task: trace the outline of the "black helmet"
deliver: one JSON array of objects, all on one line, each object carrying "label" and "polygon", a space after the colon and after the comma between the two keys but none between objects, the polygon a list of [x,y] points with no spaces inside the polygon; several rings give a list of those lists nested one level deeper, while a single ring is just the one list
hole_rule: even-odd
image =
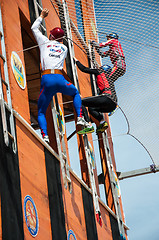
[{"label": "black helmet", "polygon": [[106,36],[108,37],[116,39],[120,38],[119,37],[116,33],[113,32],[108,35]]},{"label": "black helmet", "polygon": [[103,65],[102,64],[101,69],[103,69],[109,76],[112,70],[112,68],[108,65]]}]

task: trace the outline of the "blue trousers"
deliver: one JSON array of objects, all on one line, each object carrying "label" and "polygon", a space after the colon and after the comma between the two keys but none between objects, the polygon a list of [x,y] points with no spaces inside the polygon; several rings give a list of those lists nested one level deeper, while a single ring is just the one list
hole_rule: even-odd
[{"label": "blue trousers", "polygon": [[81,98],[78,91],[75,86],[66,80],[63,76],[64,75],[56,74],[46,74],[42,76],[41,81],[40,95],[38,101],[38,119],[39,125],[41,129],[42,136],[48,135],[47,131],[47,127],[46,116],[45,118],[47,108],[53,97],[57,92],[61,93],[65,95],[68,95],[73,97],[73,103],[77,116],[77,117],[82,116],[82,109]]}]

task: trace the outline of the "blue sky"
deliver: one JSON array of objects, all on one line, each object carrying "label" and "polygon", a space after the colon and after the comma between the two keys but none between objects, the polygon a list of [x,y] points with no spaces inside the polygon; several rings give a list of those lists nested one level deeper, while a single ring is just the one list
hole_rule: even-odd
[{"label": "blue sky", "polygon": [[[122,198],[126,220],[127,225],[131,228],[128,234],[130,240],[138,240],[142,239],[146,240],[150,239],[156,240],[158,239],[159,231],[158,225],[159,223],[159,218],[158,214],[159,208],[158,204],[159,200],[159,195],[158,191],[159,187],[159,173],[153,173],[151,174],[142,176],[123,180],[120,181],[120,185]],[[118,171],[124,172],[142,168],[147,167],[151,164],[150,157],[141,145],[136,142],[133,138],[128,135],[122,135],[120,134],[126,132],[127,127],[122,115],[118,109],[114,115],[110,117],[111,123],[112,135],[117,137],[113,137],[114,150],[117,166]],[[117,127],[122,125],[122,129]],[[115,136],[118,134],[122,136]]]}]

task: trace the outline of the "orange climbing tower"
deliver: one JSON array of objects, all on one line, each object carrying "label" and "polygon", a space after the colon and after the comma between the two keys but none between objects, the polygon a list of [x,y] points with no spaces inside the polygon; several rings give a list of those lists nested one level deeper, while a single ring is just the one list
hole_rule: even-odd
[{"label": "orange climbing tower", "polygon": [[[39,1],[31,0],[0,0],[1,22],[0,34],[1,38],[0,55],[0,108],[0,185],[0,239],[15,240],[28,239],[32,236],[39,240],[46,239],[55,239],[59,240],[70,239],[92,240],[101,239],[127,239],[127,229],[122,208],[121,196],[117,194],[116,168],[112,140],[106,136],[111,136],[110,128],[98,137],[98,143],[102,169],[101,179],[97,174],[97,166],[91,162],[94,152],[92,135],[82,136],[77,135],[75,127],[69,137],[65,129],[67,124],[73,125],[76,120],[71,97],[58,94],[49,107],[46,114],[50,144],[45,143],[39,134],[39,128],[37,120],[37,103],[39,94],[41,73],[38,47],[31,31],[31,25],[38,15],[43,7],[49,8],[50,12],[41,30],[45,33],[56,26],[63,27],[67,36],[72,40],[64,42],[69,48],[68,56],[64,65],[63,74],[67,80],[75,84],[78,88],[82,97],[88,97],[94,95],[92,80],[89,76],[79,71],[74,64],[72,57],[76,56],[83,64],[89,66],[89,40],[97,40],[97,36],[93,35],[93,27],[91,36],[86,35],[84,41],[78,31],[77,21],[72,22],[71,17],[76,15],[74,1],[46,0]],[[81,0],[81,7],[83,22],[84,31],[91,27],[86,24],[88,17],[95,25],[95,16],[92,0]],[[71,166],[68,142],[74,136],[78,144],[73,146],[78,154],[78,158],[74,157],[73,162],[80,162],[81,176],[75,173]],[[104,203],[100,195],[99,184],[103,184],[106,198]],[[96,55],[96,59],[100,64],[100,58]],[[104,118],[109,122],[107,113]],[[57,120],[58,115],[63,117]],[[87,7],[88,1],[91,8]],[[58,105],[60,113],[57,112]]]}]

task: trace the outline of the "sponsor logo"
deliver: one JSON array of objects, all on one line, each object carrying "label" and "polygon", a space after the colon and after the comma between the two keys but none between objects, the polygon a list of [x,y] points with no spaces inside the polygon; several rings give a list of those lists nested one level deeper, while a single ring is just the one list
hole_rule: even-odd
[{"label": "sponsor logo", "polygon": [[53,57],[60,58],[60,55],[56,55],[52,53],[51,54],[50,52],[49,57]]},{"label": "sponsor logo", "polygon": [[47,47],[49,48],[50,54],[49,52],[49,57],[53,57],[60,58],[60,56],[65,50],[62,46],[58,45],[48,45]]},{"label": "sponsor logo", "polygon": [[54,52],[61,53],[61,49],[56,49],[58,50],[54,49],[50,49],[50,51]]},{"label": "sponsor logo", "polygon": [[68,240],[77,240],[77,239],[73,231],[70,229],[68,232]]},{"label": "sponsor logo", "polygon": [[26,224],[28,229],[30,233],[33,237],[36,237],[38,232],[39,226],[38,216],[35,204],[32,198],[30,197],[32,196],[27,195],[24,200],[24,212]]},{"label": "sponsor logo", "polygon": [[25,89],[26,85],[26,80],[24,68],[22,62],[17,53],[13,51],[11,55],[11,64],[14,76],[18,84],[21,89]]}]

